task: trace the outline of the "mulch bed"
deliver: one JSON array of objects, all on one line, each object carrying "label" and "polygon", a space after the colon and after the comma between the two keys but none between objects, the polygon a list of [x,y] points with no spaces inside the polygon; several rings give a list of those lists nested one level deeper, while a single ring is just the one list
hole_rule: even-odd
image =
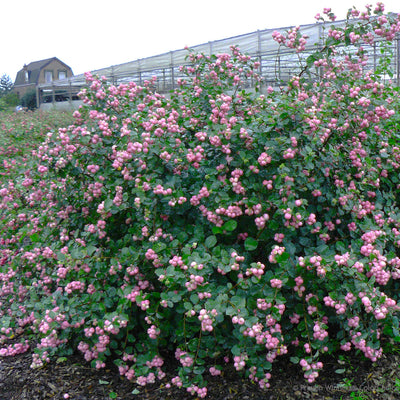
[{"label": "mulch bed", "polygon": [[[344,364],[329,358],[324,360],[324,369],[314,384],[307,384],[300,368],[284,360],[275,363],[270,389],[263,390],[249,380],[238,375],[235,370],[225,371],[221,377],[209,377],[208,394],[207,399],[216,400],[273,400],[283,399],[354,400],[389,400],[400,399],[400,354],[395,352],[385,355],[376,363],[346,355],[348,362]],[[182,389],[175,388],[165,389],[166,379],[145,387],[139,386],[121,377],[115,369],[96,370],[92,368],[78,355],[73,355],[66,360],[61,358],[39,369],[30,370],[31,354],[27,353],[12,357],[0,357],[0,400],[64,400],[66,394],[70,400],[182,400],[195,398]],[[168,379],[174,377],[173,372],[166,369]],[[340,374],[334,371],[345,370]]]}]

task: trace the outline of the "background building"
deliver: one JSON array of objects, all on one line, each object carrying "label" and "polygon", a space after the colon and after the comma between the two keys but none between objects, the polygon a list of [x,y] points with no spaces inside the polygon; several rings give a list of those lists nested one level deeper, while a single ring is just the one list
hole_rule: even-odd
[{"label": "background building", "polygon": [[18,72],[14,84],[13,91],[21,98],[30,90],[36,90],[38,84],[49,84],[55,80],[61,80],[69,78],[73,76],[72,69],[66,64],[61,61],[58,58],[55,57],[47,59],[32,62],[27,65],[25,64],[23,68]]}]

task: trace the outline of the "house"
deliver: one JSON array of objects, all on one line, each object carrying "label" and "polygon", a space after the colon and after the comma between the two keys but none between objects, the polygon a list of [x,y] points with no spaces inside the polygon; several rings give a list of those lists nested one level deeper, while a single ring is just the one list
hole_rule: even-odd
[{"label": "house", "polygon": [[27,92],[32,89],[36,89],[36,85],[43,83],[49,83],[55,80],[65,79],[73,76],[72,69],[67,65],[55,57],[51,58],[32,62],[27,65],[25,64],[23,68],[18,72],[14,84],[13,91],[21,98]]}]

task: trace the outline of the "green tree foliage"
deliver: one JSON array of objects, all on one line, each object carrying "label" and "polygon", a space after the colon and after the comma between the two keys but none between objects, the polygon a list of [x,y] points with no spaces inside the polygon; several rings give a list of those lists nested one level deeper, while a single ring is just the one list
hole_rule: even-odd
[{"label": "green tree foliage", "polygon": [[33,110],[37,108],[36,97],[36,90],[32,89],[33,90],[30,90],[22,96],[21,101],[21,105],[24,107],[28,108],[29,110]]},{"label": "green tree foliage", "polygon": [[4,96],[11,92],[11,91],[13,87],[13,83],[11,79],[8,74],[3,74],[0,78],[0,97]]},{"label": "green tree foliage", "polygon": [[19,99],[17,94],[11,92],[1,97],[0,98],[0,111],[3,111],[9,109],[15,108],[19,103]]}]

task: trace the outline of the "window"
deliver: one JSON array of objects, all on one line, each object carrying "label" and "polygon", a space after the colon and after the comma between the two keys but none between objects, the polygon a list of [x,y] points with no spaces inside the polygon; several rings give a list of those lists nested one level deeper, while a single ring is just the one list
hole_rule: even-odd
[{"label": "window", "polygon": [[67,77],[67,72],[65,71],[58,71],[58,79],[66,79]]},{"label": "window", "polygon": [[28,68],[26,64],[24,64],[23,68],[25,83],[29,83],[29,73]]},{"label": "window", "polygon": [[45,73],[45,82],[48,83],[52,82],[53,80],[53,71],[46,70]]}]

